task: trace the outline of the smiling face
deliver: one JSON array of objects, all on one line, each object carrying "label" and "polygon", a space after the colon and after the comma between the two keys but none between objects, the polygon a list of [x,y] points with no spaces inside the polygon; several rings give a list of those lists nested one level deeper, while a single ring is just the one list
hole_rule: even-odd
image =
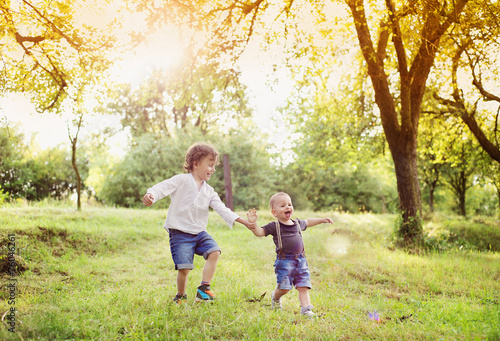
[{"label": "smiling face", "polygon": [[293,213],[293,206],[291,198],[287,194],[283,193],[273,198],[272,202],[271,213],[281,222],[285,224],[289,222]]},{"label": "smiling face", "polygon": [[208,155],[203,158],[199,161],[195,161],[193,165],[193,169],[192,174],[197,181],[208,181],[213,173],[215,172],[216,161],[216,157],[212,155]]}]

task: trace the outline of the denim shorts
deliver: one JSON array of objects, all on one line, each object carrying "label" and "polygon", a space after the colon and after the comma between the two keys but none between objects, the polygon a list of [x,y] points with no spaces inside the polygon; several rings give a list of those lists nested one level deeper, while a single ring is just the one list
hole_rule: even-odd
[{"label": "denim shorts", "polygon": [[306,287],[311,289],[310,273],[308,267],[307,261],[304,255],[294,256],[296,255],[286,255],[284,259],[276,259],[274,264],[277,281],[278,289],[289,290],[293,289],[293,286],[298,287]]},{"label": "denim shorts", "polygon": [[205,231],[202,232],[196,235],[185,233],[181,231],[173,229],[169,229],[170,248],[175,267],[176,270],[183,269],[194,269],[193,260],[195,254],[202,256],[207,259],[209,254],[216,251],[221,251],[221,250],[213,238]]}]

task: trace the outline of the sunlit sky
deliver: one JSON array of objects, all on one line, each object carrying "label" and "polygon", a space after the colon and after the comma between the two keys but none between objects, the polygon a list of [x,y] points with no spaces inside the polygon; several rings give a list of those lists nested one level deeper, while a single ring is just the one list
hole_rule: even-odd
[{"label": "sunlit sky", "polygon": [[[267,74],[271,72],[274,61],[271,52],[265,52],[260,48],[258,43],[251,43],[238,62],[242,72],[242,82],[248,86],[250,91],[249,95],[252,104],[255,109],[254,119],[260,128],[271,134],[271,141],[282,141],[287,131],[276,109],[279,105],[284,105],[290,86],[285,77],[277,77],[283,80],[271,89],[266,83]],[[135,50],[124,56],[121,62],[112,68],[113,77],[123,82],[138,84],[152,70],[156,67],[166,68],[170,67],[183,57],[179,39],[171,32],[172,28],[165,28],[164,30],[148,36],[147,40]],[[33,106],[25,96],[20,94],[14,94],[6,97],[0,101],[0,116],[7,119],[9,123],[18,123],[28,139],[33,135],[42,149],[64,143],[69,143],[67,123],[71,115],[57,115],[49,113],[37,114]],[[81,135],[84,139],[84,134],[98,129],[105,125],[118,124],[118,118],[94,116],[90,119],[86,118],[86,126]],[[109,143],[114,153],[123,155],[126,144],[124,142],[125,134],[119,134]]]}]

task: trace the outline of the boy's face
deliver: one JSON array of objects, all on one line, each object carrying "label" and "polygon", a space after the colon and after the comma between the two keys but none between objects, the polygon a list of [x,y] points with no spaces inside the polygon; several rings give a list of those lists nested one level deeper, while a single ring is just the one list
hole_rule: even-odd
[{"label": "boy's face", "polygon": [[209,180],[211,176],[215,171],[216,160],[214,156],[210,155],[208,155],[199,161],[195,161],[193,165],[193,175],[201,180],[207,181]]},{"label": "boy's face", "polygon": [[291,198],[287,195],[280,195],[274,200],[273,205],[271,212],[277,219],[283,222],[290,220],[293,213],[293,206]]}]

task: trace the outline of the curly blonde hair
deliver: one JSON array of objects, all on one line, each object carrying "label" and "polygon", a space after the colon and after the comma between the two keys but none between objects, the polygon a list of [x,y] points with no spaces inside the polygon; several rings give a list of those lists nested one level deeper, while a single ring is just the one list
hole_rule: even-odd
[{"label": "curly blonde hair", "polygon": [[215,160],[215,165],[219,165],[219,154],[217,150],[212,146],[207,143],[202,142],[198,142],[190,146],[187,151],[185,157],[184,169],[188,172],[193,172],[194,162],[199,162],[207,156],[212,156]]}]

